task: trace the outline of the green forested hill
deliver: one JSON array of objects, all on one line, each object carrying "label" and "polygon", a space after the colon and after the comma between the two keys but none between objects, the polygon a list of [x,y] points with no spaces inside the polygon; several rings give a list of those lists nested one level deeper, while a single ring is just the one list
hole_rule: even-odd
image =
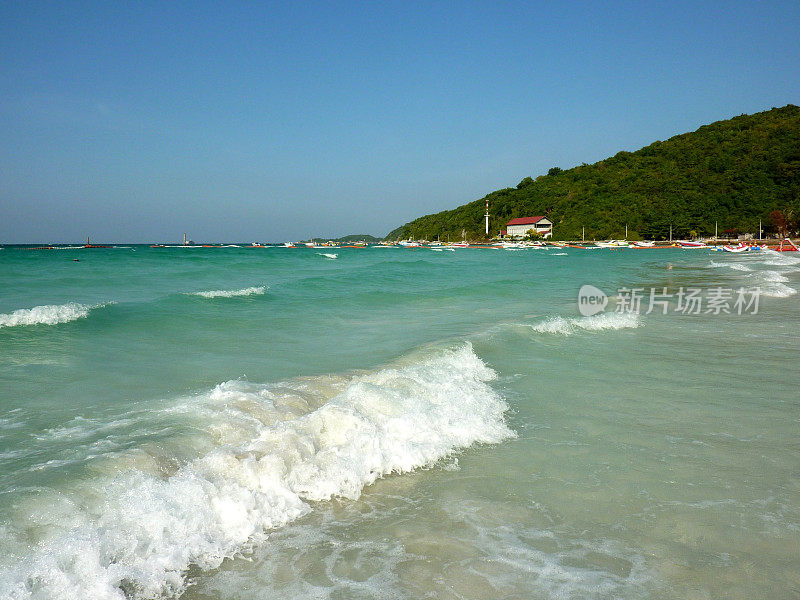
[{"label": "green forested hill", "polygon": [[[627,223],[630,237],[666,238],[671,223],[675,237],[685,237],[693,231],[700,235],[712,235],[717,221],[720,233],[757,232],[760,218],[766,231],[782,227],[784,218],[790,229],[796,229],[800,208],[800,108],[792,104],[781,108],[713,123],[695,131],[653,143],[635,152],[622,152],[592,165],[587,164],[566,170],[555,168],[535,179],[526,176],[515,188],[507,188],[490,193],[490,235],[494,236],[513,217],[545,215],[554,222],[554,237],[558,239],[580,239],[583,226],[588,240],[622,237]],[[485,197],[455,209],[421,217],[390,232],[386,238],[460,239],[463,229],[471,240],[484,237]]]}]

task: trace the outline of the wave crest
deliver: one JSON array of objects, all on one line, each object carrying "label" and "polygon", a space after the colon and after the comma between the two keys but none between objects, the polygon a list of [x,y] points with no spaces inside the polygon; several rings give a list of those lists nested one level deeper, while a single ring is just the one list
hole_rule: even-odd
[{"label": "wave crest", "polygon": [[766,282],[762,283],[758,288],[762,296],[777,298],[786,298],[794,295],[798,293],[796,289],[785,284],[779,281],[766,280]]},{"label": "wave crest", "polygon": [[550,317],[537,324],[529,325],[533,330],[542,333],[562,335],[571,335],[580,331],[592,331],[613,330],[639,327],[642,323],[641,317],[637,313],[629,312],[602,313],[588,317],[574,318],[567,318],[559,316]]},{"label": "wave crest", "polygon": [[90,311],[113,303],[109,302],[93,305],[88,305],[71,302],[63,305],[46,305],[38,306],[28,309],[19,309],[10,313],[0,314],[0,328],[41,324],[52,325],[68,322],[87,317]]},{"label": "wave crest", "polygon": [[[309,378],[295,385],[260,386],[235,382],[223,384],[207,394],[201,408],[225,416],[229,428],[246,423],[247,439],[219,446],[167,475],[141,467],[94,483],[86,499],[73,503],[64,518],[70,528],[36,532],[41,539],[15,567],[0,575],[0,596],[18,599],[38,597],[67,598],[84,597],[88,589],[97,600],[178,595],[184,588],[183,574],[191,564],[208,570],[265,538],[266,531],[282,526],[313,509],[309,502],[339,497],[357,498],[365,486],[390,473],[401,473],[427,466],[475,443],[497,443],[514,435],[503,420],[508,405],[487,383],[497,375],[474,354],[470,344],[358,376],[330,387],[330,378]],[[317,382],[333,396],[320,404],[297,402],[300,392],[305,393]],[[31,511],[48,508],[40,504]]]},{"label": "wave crest", "polygon": [[740,262],[726,262],[722,263],[712,260],[710,262],[710,266],[716,268],[729,268],[735,270],[746,272],[753,271],[753,269],[749,266]]},{"label": "wave crest", "polygon": [[222,297],[226,298],[243,296],[260,295],[264,295],[268,286],[257,286],[234,290],[213,290],[196,292],[189,294],[206,298],[217,298]]}]

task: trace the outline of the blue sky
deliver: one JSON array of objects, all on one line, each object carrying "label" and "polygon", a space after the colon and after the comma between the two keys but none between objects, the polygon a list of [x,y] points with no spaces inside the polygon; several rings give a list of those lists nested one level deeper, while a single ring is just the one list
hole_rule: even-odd
[{"label": "blue sky", "polygon": [[89,235],[96,241],[172,241],[186,232],[197,241],[271,241],[361,233],[382,235],[416,216],[455,207],[554,167],[569,168],[694,129],[708,122],[800,102],[800,2],[339,2],[335,3],[207,2],[17,2],[0,3],[0,243],[79,241]]}]

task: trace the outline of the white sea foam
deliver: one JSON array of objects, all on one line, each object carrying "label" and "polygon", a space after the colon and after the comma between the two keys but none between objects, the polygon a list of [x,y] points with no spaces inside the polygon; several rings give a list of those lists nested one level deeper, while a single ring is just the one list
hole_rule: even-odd
[{"label": "white sea foam", "polygon": [[0,430],[11,429],[19,428],[25,426],[25,421],[6,417],[2,417],[0,420]]},{"label": "white sea foam", "polygon": [[747,272],[752,271],[753,269],[747,265],[740,263],[731,263],[727,266],[732,269]]},{"label": "white sea foam", "polygon": [[75,441],[97,436],[104,435],[118,428],[123,428],[132,423],[132,419],[126,418],[115,420],[110,422],[106,422],[101,419],[96,419],[81,417],[76,417],[68,422],[58,427],[47,429],[40,433],[32,434],[38,443],[46,443],[51,441],[66,440]]},{"label": "white sea foam", "polygon": [[329,259],[336,259],[338,258],[338,254],[334,253],[316,253],[319,255]]},{"label": "white sea foam", "polygon": [[226,298],[235,297],[257,295],[264,295],[268,286],[263,286],[258,286],[234,290],[213,290],[196,292],[189,294],[206,298],[218,298],[222,297]]},{"label": "white sea foam", "polygon": [[567,318],[560,316],[550,317],[537,324],[529,325],[533,330],[542,333],[565,335],[571,335],[580,331],[591,331],[614,330],[639,327],[642,323],[641,317],[637,314],[632,312],[608,312],[587,317],[573,318]]},{"label": "white sea foam", "polygon": [[[792,280],[785,274],[797,271],[796,264],[800,263],[800,259],[792,256],[787,256],[776,252],[766,251],[765,255],[759,254],[747,257],[751,261],[750,265],[739,262],[727,262],[719,263],[715,261],[710,262],[711,267],[725,267],[735,270],[745,272],[751,285],[747,286],[752,289],[758,288],[761,295],[768,297],[783,298],[797,294],[797,289],[786,284]],[[757,268],[762,266],[784,267],[782,271]]]},{"label": "white sea foam", "polygon": [[75,499],[56,494],[49,500],[39,497],[29,516],[46,513],[47,519],[29,521],[37,524],[36,540],[22,553],[23,543],[18,541],[13,552],[20,560],[0,573],[0,597],[16,600],[37,598],[68,599],[88,597],[98,600],[178,595],[184,586],[183,574],[191,564],[207,570],[264,539],[267,531],[284,525],[313,509],[309,503],[337,497],[357,499],[365,486],[390,473],[401,473],[429,465],[475,443],[496,443],[514,435],[503,420],[507,405],[487,383],[497,376],[467,345],[409,359],[401,364],[341,381],[319,378],[319,386],[334,395],[320,404],[304,401],[302,394],[320,401],[315,377],[281,387],[231,383],[217,387],[202,403],[207,411],[216,406],[218,419],[225,417],[232,428],[246,421],[247,440],[223,444],[175,469],[171,475],[144,466],[95,481]]},{"label": "white sea foam", "polygon": [[713,260],[710,261],[710,266],[716,268],[729,268],[735,270],[748,272],[753,270],[750,266],[737,262],[727,262],[719,263]]},{"label": "white sea foam", "polygon": [[[271,535],[269,546],[254,553],[247,569],[223,569],[197,583],[198,597],[250,600],[256,587],[263,598],[312,598],[320,600],[347,598],[540,598],[566,599],[651,598],[654,574],[648,570],[643,554],[610,539],[592,541],[536,528],[519,517],[528,507],[520,507],[510,516],[508,503],[475,500],[439,499],[426,499],[426,503],[437,516],[436,521],[396,518],[390,523],[370,524],[354,535],[347,532],[350,517],[360,522],[385,516],[382,510],[319,523],[298,522]],[[512,523],[500,523],[499,514]],[[308,577],[312,567],[315,577]],[[393,507],[402,514],[402,507]]]},{"label": "white sea foam", "polygon": [[760,271],[759,275],[764,281],[769,282],[778,282],[782,283],[790,281],[788,277],[784,275],[777,271],[769,270],[764,271]]},{"label": "white sea foam", "polygon": [[761,295],[775,298],[785,298],[797,294],[797,290],[794,288],[780,282],[767,282],[759,286],[760,292]]},{"label": "white sea foam", "polygon": [[789,252],[787,253],[768,250],[762,253],[764,264],[779,266],[795,266],[800,265],[800,253],[794,252]]},{"label": "white sea foam", "polygon": [[797,294],[797,290],[786,283],[791,281],[786,275],[774,270],[764,270],[751,273],[750,277],[753,283],[750,287],[759,289],[762,296],[777,298],[785,298]]},{"label": "white sea foam", "polygon": [[19,309],[10,313],[0,314],[0,328],[7,327],[43,324],[50,325],[64,323],[87,317],[90,311],[113,303],[108,302],[94,305],[88,305],[71,302],[63,305],[46,305],[38,306],[28,309]]},{"label": "white sea foam", "polygon": [[[723,262],[719,262],[712,260],[709,264],[709,266],[717,269],[731,269],[735,271],[751,272],[754,268],[741,262],[738,262],[734,260],[724,260]],[[745,260],[752,259],[752,256],[743,256],[737,255],[736,258],[740,260]]]},{"label": "white sea foam", "polygon": [[506,507],[501,503],[481,502],[469,499],[448,502],[444,508],[448,517],[464,524],[457,547],[466,548],[460,553],[468,555],[456,562],[459,567],[449,569],[438,578],[448,578],[450,586],[461,586],[478,590],[489,584],[499,592],[507,585],[516,590],[526,590],[518,597],[567,598],[597,598],[648,597],[646,586],[653,575],[647,571],[644,557],[639,553],[624,547],[615,540],[588,540],[536,528],[522,522],[510,524],[504,523],[492,515],[502,514]]}]

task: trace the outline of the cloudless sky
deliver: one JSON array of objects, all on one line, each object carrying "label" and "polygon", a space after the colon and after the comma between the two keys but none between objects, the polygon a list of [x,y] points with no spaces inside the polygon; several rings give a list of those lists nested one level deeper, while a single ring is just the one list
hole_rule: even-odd
[{"label": "cloudless sky", "polygon": [[714,121],[800,102],[800,2],[497,2],[51,2],[14,0],[0,3],[0,243],[95,241],[178,241],[184,231],[196,241],[279,241],[357,233],[383,234],[417,216],[455,207],[558,166],[567,168],[647,145]]}]

